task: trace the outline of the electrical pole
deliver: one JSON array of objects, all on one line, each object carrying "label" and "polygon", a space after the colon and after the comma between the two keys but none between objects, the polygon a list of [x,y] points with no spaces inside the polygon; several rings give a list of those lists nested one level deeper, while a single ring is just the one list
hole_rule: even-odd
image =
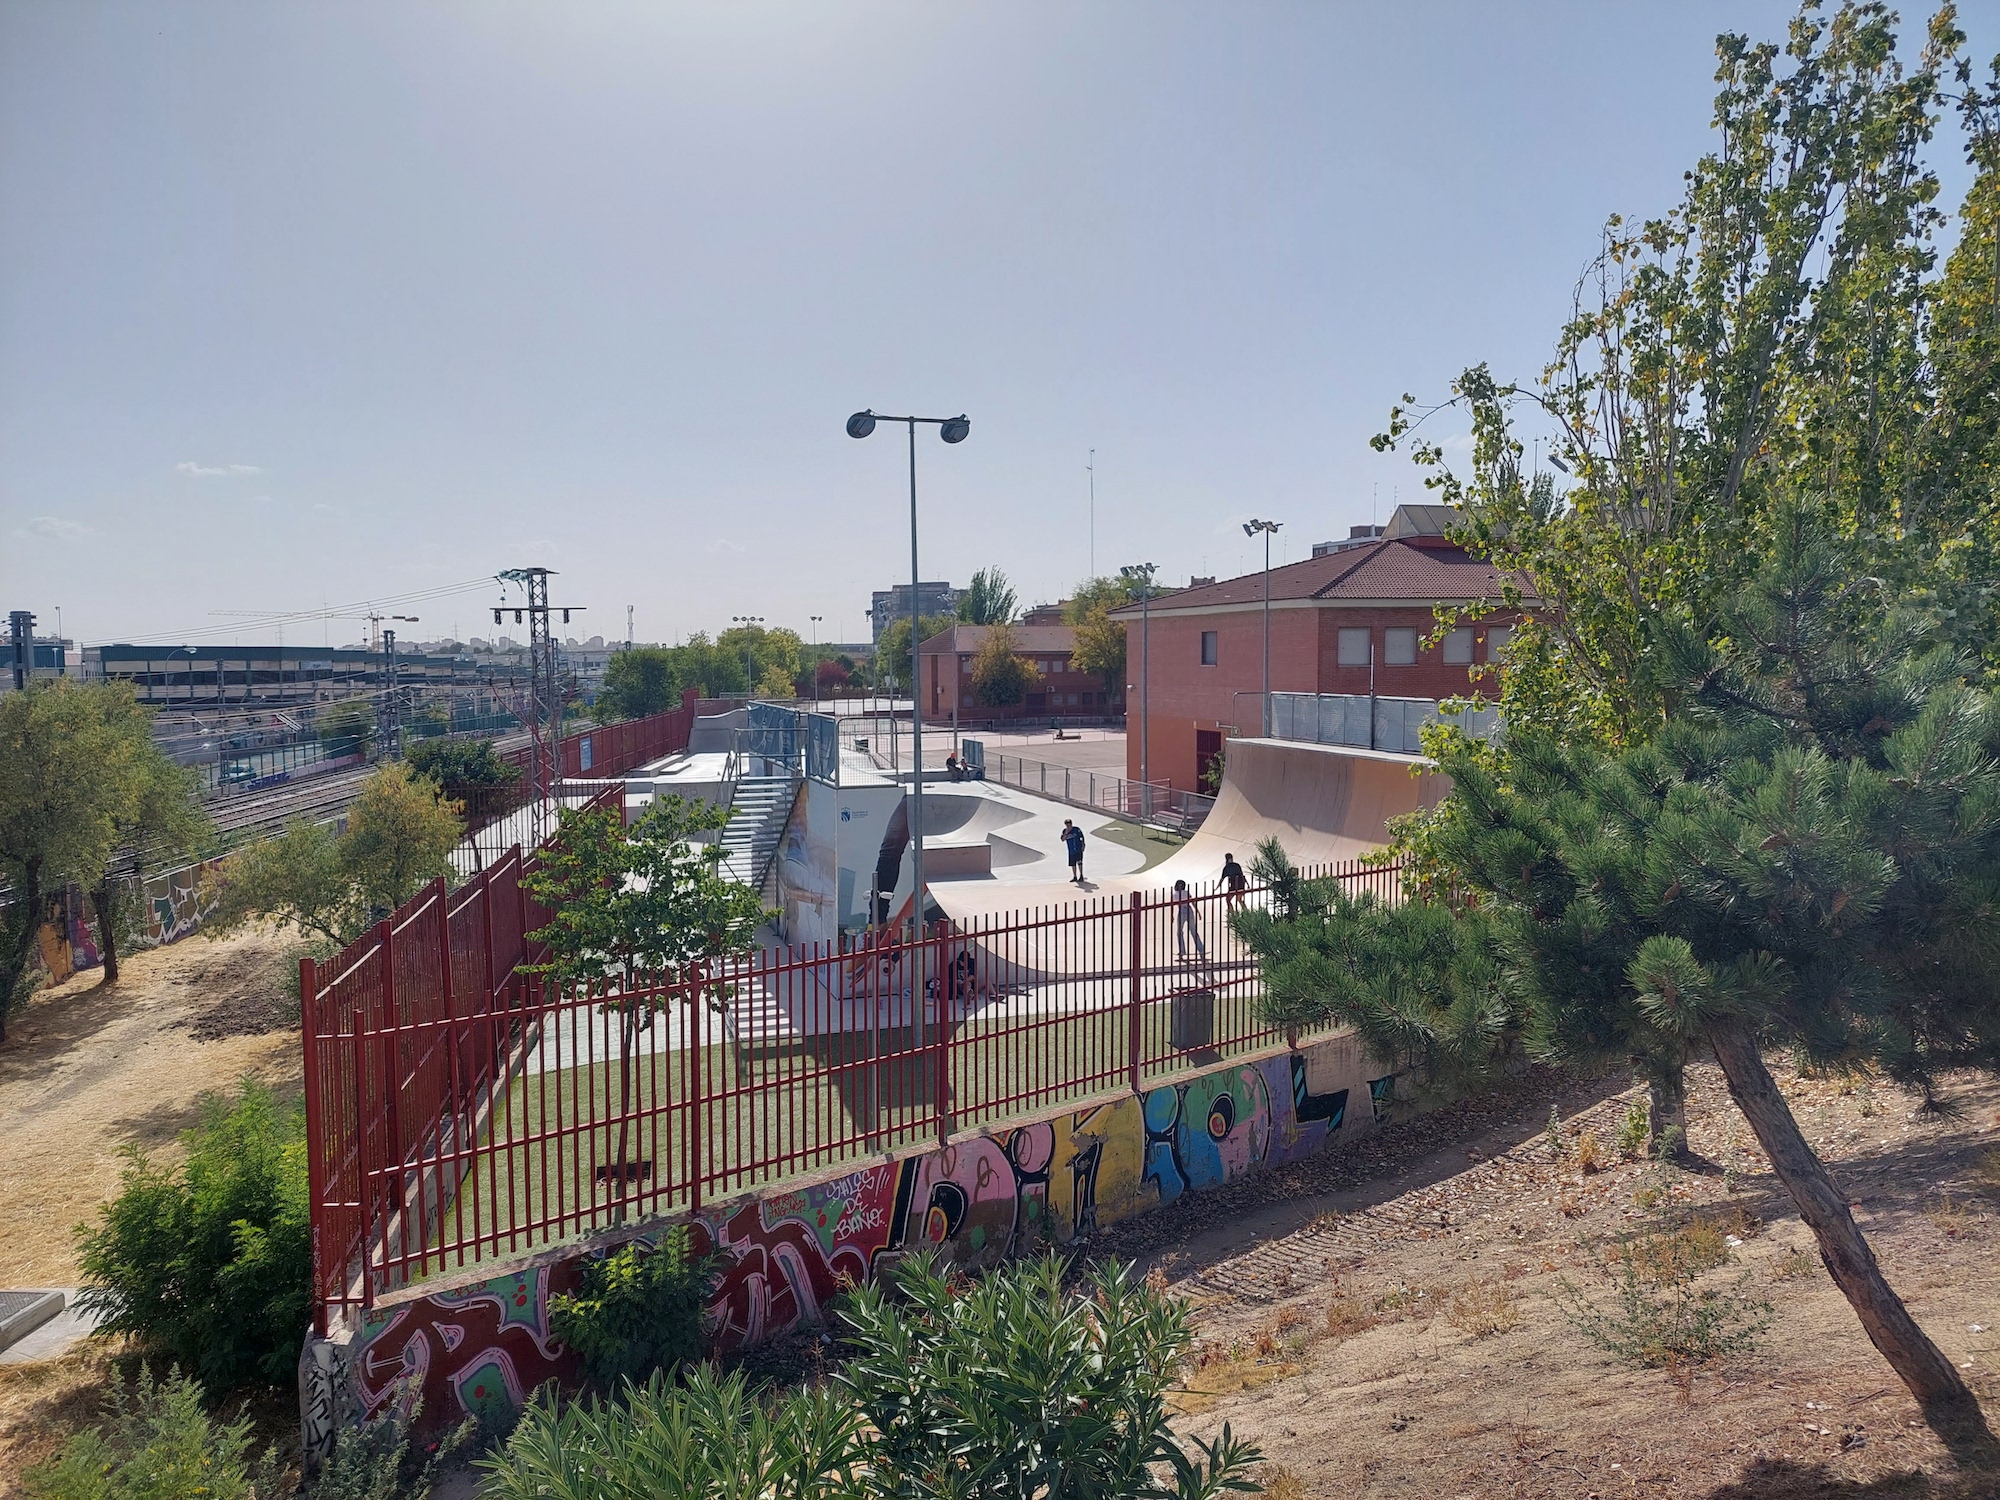
[{"label": "electrical pole", "polygon": [[[521,584],[527,596],[525,607],[514,609],[517,624],[526,615],[530,633],[530,669],[526,702],[516,709],[531,731],[533,759],[533,782],[536,798],[531,816],[535,843],[539,846],[553,817],[551,807],[563,781],[560,754],[562,707],[558,685],[556,655],[551,629],[551,611],[559,610],[566,625],[572,612],[584,606],[551,606],[548,599],[549,568],[533,567],[505,570],[497,576],[503,581]],[[494,624],[500,624],[504,606],[494,608]]]},{"label": "electrical pole", "polygon": [[383,693],[378,715],[384,757],[391,759],[400,759],[399,733],[399,708],[397,697],[395,658],[395,633],[392,628],[381,631],[383,651]]}]

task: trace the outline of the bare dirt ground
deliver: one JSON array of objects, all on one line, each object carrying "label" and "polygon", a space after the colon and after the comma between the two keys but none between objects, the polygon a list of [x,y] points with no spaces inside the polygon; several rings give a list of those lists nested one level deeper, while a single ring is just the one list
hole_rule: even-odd
[{"label": "bare dirt ground", "polygon": [[[1124,1227],[1089,1248],[1155,1268],[1196,1307],[1200,1362],[1178,1397],[1183,1431],[1211,1438],[1227,1423],[1274,1461],[1264,1477],[1277,1498],[1726,1496],[2000,1496],[2000,1475],[1959,1473],[1838,1293],[1712,1065],[1692,1074],[1690,1140],[1705,1169],[1667,1173],[1609,1150],[1632,1093],[1617,1093],[1625,1081],[1545,1078],[1548,1088],[1476,1100],[1388,1128],[1355,1151],[1300,1164]],[[1911,1100],[1890,1085],[1780,1077],[1800,1122],[1850,1198],[1890,1281],[2000,1422],[2000,1085],[1955,1079],[1961,1113],[1941,1121],[1914,1117]],[[1601,1308],[1609,1299],[1608,1250],[1663,1221],[1712,1224],[1727,1260],[1700,1284],[1770,1304],[1771,1327],[1759,1351],[1700,1372],[1684,1396],[1663,1372],[1625,1366],[1581,1337],[1555,1301],[1565,1282]],[[1612,1160],[1589,1174],[1577,1166],[1576,1141],[1587,1130]],[[1557,1160],[1545,1134],[1550,1098],[1559,1099],[1565,1155]],[[1670,1202],[1642,1210],[1634,1201],[1666,1186]]]},{"label": "bare dirt ground", "polygon": [[[212,942],[198,935],[127,958],[118,985],[105,987],[94,970],[41,993],[12,1018],[0,1069],[0,1283],[12,1287],[72,1287],[78,1282],[74,1229],[117,1191],[125,1147],[136,1146],[163,1161],[177,1156],[179,1135],[198,1119],[197,1097],[254,1073],[289,1101],[301,1087],[299,1042],[277,974],[285,945],[270,933],[255,931]],[[109,1364],[104,1350],[90,1347],[44,1364],[0,1367],[0,1497],[12,1493],[19,1470],[50,1451],[64,1431],[95,1415]]]}]

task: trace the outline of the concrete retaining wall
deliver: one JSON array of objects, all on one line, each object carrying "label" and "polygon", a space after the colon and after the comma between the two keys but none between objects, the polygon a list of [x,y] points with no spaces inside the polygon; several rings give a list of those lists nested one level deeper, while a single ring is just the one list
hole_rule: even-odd
[{"label": "concrete retaining wall", "polygon": [[[1373,1127],[1393,1096],[1394,1078],[1372,1063],[1356,1039],[1343,1036],[1203,1070],[1181,1081],[1083,1110],[1058,1113],[955,1139],[948,1147],[910,1152],[777,1194],[705,1206],[692,1227],[698,1249],[717,1248],[728,1259],[709,1310],[715,1346],[723,1352],[744,1348],[802,1323],[820,1321],[844,1286],[871,1276],[886,1256],[935,1244],[960,1265],[979,1267],[1050,1244],[1064,1244],[1180,1198],[1351,1140]],[[330,1442],[340,1420],[384,1408],[404,1380],[422,1393],[424,1427],[451,1426],[468,1414],[500,1415],[546,1379],[572,1381],[579,1366],[548,1328],[548,1298],[578,1285],[583,1257],[573,1249],[471,1285],[376,1309],[345,1339],[310,1342],[300,1364],[302,1407],[309,1453]]]}]

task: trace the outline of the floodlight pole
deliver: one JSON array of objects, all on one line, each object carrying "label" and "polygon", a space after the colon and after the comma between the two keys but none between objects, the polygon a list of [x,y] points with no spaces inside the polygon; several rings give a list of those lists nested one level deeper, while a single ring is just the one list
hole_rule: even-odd
[{"label": "floodlight pole", "polygon": [[1262,711],[1261,736],[1270,738],[1272,722],[1271,701],[1270,647],[1271,609],[1270,544],[1272,535],[1283,524],[1265,520],[1253,519],[1242,527],[1245,533],[1253,536],[1261,532],[1264,538],[1263,658]]},{"label": "floodlight pole", "polygon": [[[912,938],[916,943],[916,961],[913,974],[912,1017],[914,1024],[925,999],[926,950],[922,941],[925,933],[926,895],[923,860],[923,780],[919,640],[921,598],[918,535],[915,428],[920,423],[938,426],[944,442],[957,443],[966,437],[969,425],[964,415],[948,419],[878,416],[870,410],[852,415],[847,424],[848,435],[858,439],[870,435],[877,421],[903,421],[908,429],[910,482],[911,620],[913,768],[911,807],[913,874]],[[938,1024],[941,1033],[947,1019],[943,1012],[945,990],[941,984]],[[941,1136],[947,1131],[946,1121],[941,1114],[939,1125]]]}]

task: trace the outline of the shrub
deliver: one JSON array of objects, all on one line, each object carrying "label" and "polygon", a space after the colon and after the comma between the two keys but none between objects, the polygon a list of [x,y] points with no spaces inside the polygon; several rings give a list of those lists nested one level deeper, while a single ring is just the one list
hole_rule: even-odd
[{"label": "shrub", "polygon": [[248,1417],[220,1423],[206,1412],[202,1387],[176,1370],[157,1383],[144,1365],[129,1388],[115,1381],[107,1396],[105,1422],[71,1436],[55,1459],[31,1469],[23,1476],[26,1494],[34,1500],[276,1500],[282,1493],[275,1451],[253,1460]]},{"label": "shrub", "polygon": [[592,1382],[608,1393],[627,1381],[641,1382],[655,1371],[674,1371],[701,1358],[705,1344],[704,1313],[717,1269],[716,1257],[694,1259],[686,1227],[674,1227],[651,1249],[636,1241],[585,1268],[583,1287],[576,1295],[559,1295],[550,1300],[550,1330],[578,1353]]},{"label": "shrub", "polygon": [[480,1422],[469,1417],[442,1440],[413,1453],[409,1433],[421,1410],[421,1400],[403,1401],[401,1389],[385,1415],[339,1431],[334,1450],[304,1492],[308,1500],[428,1500],[441,1465],[479,1440]]},{"label": "shrub", "polygon": [[1185,1450],[1168,1426],[1165,1398],[1191,1342],[1184,1308],[1115,1267],[1095,1273],[1082,1290],[1065,1291],[1060,1263],[1052,1259],[1013,1264],[972,1285],[945,1277],[925,1258],[896,1268],[891,1289],[862,1288],[840,1311],[856,1355],[833,1381],[785,1396],[767,1408],[751,1396],[740,1371],[726,1379],[699,1365],[677,1387],[659,1373],[617,1405],[534,1400],[500,1456],[483,1462],[488,1500],[582,1500],[607,1495],[671,1495],[683,1500],[770,1494],[856,1497],[963,1495],[1171,1496],[1199,1500],[1253,1487],[1247,1473],[1262,1455],[1230,1434]]},{"label": "shrub", "polygon": [[305,1152],[301,1112],[280,1110],[266,1086],[246,1078],[234,1100],[201,1095],[201,1123],[184,1137],[188,1153],[179,1170],[157,1168],[140,1150],[131,1149],[118,1197],[101,1209],[97,1226],[78,1226],[85,1283],[79,1303],[100,1316],[99,1334],[123,1335],[195,1372],[211,1391],[226,1391],[251,1382],[284,1383],[293,1377],[309,1312],[310,1240]]},{"label": "shrub", "polygon": [[1704,1219],[1679,1229],[1641,1236],[1613,1250],[1615,1301],[1609,1308],[1592,1308],[1568,1281],[1558,1282],[1557,1305],[1574,1327],[1595,1346],[1631,1364],[1665,1370],[1686,1397],[1696,1372],[1724,1358],[1751,1351],[1770,1324],[1771,1304],[1741,1294],[1747,1275],[1731,1290],[1700,1287],[1697,1279],[1728,1256],[1726,1240],[1718,1228]]},{"label": "shrub", "polygon": [[1622,1117],[1614,1137],[1614,1145],[1619,1155],[1626,1160],[1635,1160],[1644,1155],[1650,1125],[1648,1108],[1644,1099],[1635,1099]]}]

